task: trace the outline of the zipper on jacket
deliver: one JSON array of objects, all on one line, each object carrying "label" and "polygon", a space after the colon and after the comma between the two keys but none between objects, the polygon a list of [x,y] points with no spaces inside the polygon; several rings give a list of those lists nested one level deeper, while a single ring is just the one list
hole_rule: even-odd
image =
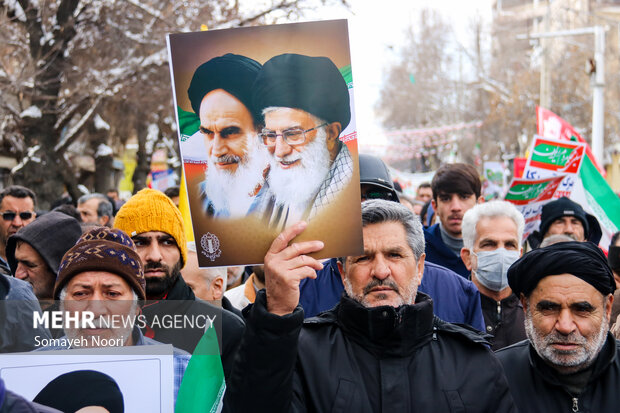
[{"label": "zipper on jacket", "polygon": [[437,340],[437,327],[435,326],[433,326],[433,333],[432,338],[433,340]]},{"label": "zipper on jacket", "polygon": [[394,327],[396,327],[400,325],[402,321],[402,314],[401,312],[397,312],[394,321]]},{"label": "zipper on jacket", "polygon": [[497,301],[497,313],[496,324],[499,325],[501,321],[501,301]]},{"label": "zipper on jacket", "polygon": [[576,413],[579,412],[579,408],[578,399],[577,397],[573,397],[572,402],[572,412]]}]

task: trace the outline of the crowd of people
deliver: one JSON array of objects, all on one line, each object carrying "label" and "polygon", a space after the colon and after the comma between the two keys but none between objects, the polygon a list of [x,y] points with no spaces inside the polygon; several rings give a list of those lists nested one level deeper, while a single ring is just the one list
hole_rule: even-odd
[{"label": "crowd of people", "polygon": [[[620,403],[615,387],[620,373],[616,321],[619,311],[614,295],[620,276],[620,236],[614,235],[607,257],[598,246],[602,232],[598,221],[567,197],[548,202],[542,210],[540,230],[523,240],[524,218],[512,204],[504,201],[482,202],[480,179],[474,166],[450,163],[440,168],[429,185],[420,185],[420,198],[434,210],[436,224],[423,225],[414,202],[403,203],[381,159],[360,154],[360,185],[364,250],[362,255],[319,260],[308,255],[324,248],[322,240],[292,242],[308,225],[303,221],[287,227],[274,241],[261,266],[199,269],[195,242],[187,242],[179,209],[167,194],[145,188],[117,207],[109,197],[94,193],[48,212],[38,210],[34,191],[15,185],[0,191],[0,257],[1,352],[45,351],[85,347],[147,346],[162,343],[173,345],[174,393],[176,397],[193,352],[207,327],[163,327],[154,320],[167,313],[215,320],[226,390],[221,408],[229,412],[266,411],[460,411],[488,412],[607,411]],[[57,311],[93,312],[97,317],[117,316],[143,319],[143,324],[93,329],[86,327],[32,328],[32,312],[43,315]],[[49,393],[30,402],[2,386],[1,411],[66,411],[64,398]]]},{"label": "crowd of people", "polygon": [[[74,202],[62,202],[49,212],[38,209],[34,190],[12,185],[0,193],[0,350],[4,353],[106,347],[172,345],[172,393],[175,400],[182,393],[193,355],[213,326],[217,335],[218,363],[201,375],[222,374],[225,392],[212,411],[239,412],[555,412],[612,412],[619,404],[620,359],[618,346],[620,302],[614,294],[620,278],[620,235],[613,236],[607,257],[599,247],[602,226],[582,206],[565,197],[544,204],[539,229],[524,239],[524,216],[508,201],[483,202],[479,172],[471,165],[459,163],[441,165],[430,182],[418,186],[415,200],[399,192],[381,158],[359,154],[362,249],[359,255],[316,260],[328,239],[295,241],[317,214],[334,205],[358,169],[340,135],[351,119],[348,90],[336,66],[329,59],[290,54],[275,56],[262,65],[247,57],[229,54],[206,61],[195,71],[187,94],[207,149],[207,174],[201,185],[203,212],[212,219],[242,219],[249,215],[260,216],[277,235],[260,266],[203,269],[197,264],[201,246],[187,239],[180,210],[178,188],[164,192],[144,188],[123,202],[115,191],[85,195]],[[73,372],[52,381],[31,401],[0,385],[0,411],[75,412],[92,405],[109,412],[124,411],[118,386],[96,372]],[[97,324],[36,325],[32,319],[51,320],[58,313],[95,316]],[[270,160],[268,170],[254,164],[260,152]],[[104,382],[99,392],[91,385],[70,387],[72,382]],[[162,324],[164,317],[178,317],[183,323]],[[303,93],[290,95],[290,87],[304,88]],[[112,318],[132,322],[102,324]]]}]

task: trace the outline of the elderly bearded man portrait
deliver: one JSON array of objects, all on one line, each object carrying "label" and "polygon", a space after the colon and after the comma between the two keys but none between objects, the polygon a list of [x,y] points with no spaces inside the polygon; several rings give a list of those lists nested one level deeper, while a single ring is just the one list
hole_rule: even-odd
[{"label": "elderly bearded man portrait", "polygon": [[351,180],[353,172],[353,163],[350,152],[339,140],[340,134],[350,122],[351,116],[348,88],[342,75],[334,63],[326,57],[313,57],[295,54],[284,54],[273,57],[265,63],[253,86],[253,106],[262,112],[265,124],[259,136],[269,153],[270,168],[266,183],[261,190],[251,208],[251,212],[256,212],[273,228],[280,230],[300,220],[310,220],[318,213],[332,203]]},{"label": "elderly bearded man portrait", "polygon": [[257,126],[260,116],[250,109],[251,87],[261,67],[259,63],[244,56],[227,54],[209,60],[197,68],[190,83],[188,94],[193,111],[200,117],[200,133],[204,136],[208,164],[205,181],[201,184],[204,211],[210,216],[229,218],[237,218],[245,216],[254,198],[260,189],[263,181],[263,171],[267,164],[264,156],[265,150],[259,143],[257,135]]},{"label": "elderly bearded man portrait", "polygon": [[614,278],[603,253],[594,243],[570,241],[558,243],[529,252],[513,264],[508,272],[508,282],[514,293],[520,297],[525,313],[525,329],[529,339],[498,351],[497,355],[503,365],[515,403],[521,412],[598,412],[617,411],[620,404],[620,345],[609,332],[609,320],[615,287]]}]

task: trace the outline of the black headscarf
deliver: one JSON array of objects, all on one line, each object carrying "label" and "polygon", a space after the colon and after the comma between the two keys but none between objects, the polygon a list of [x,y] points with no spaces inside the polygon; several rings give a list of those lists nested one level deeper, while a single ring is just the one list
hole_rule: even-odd
[{"label": "black headscarf", "polygon": [[228,53],[224,55],[213,58],[199,66],[194,73],[188,91],[188,95],[193,111],[199,116],[200,107],[202,100],[206,94],[213,90],[222,89],[234,96],[245,105],[253,116],[255,120],[260,118],[259,112],[252,109],[251,102],[251,96],[252,86],[261,68],[261,64],[252,59],[245,56]]},{"label": "black headscarf", "polygon": [[327,57],[313,57],[296,54],[282,54],[269,59],[264,65],[255,82],[253,89],[253,105],[260,111],[271,106],[301,109],[329,123],[339,122],[342,130],[346,128],[351,119],[350,102],[347,84],[336,65]]},{"label": "black headscarf", "polygon": [[81,370],[63,374],[54,379],[41,390],[33,400],[33,402],[57,409],[65,413],[73,413],[82,408],[89,406],[102,406],[111,413],[124,413],[124,407],[123,396],[117,383],[109,376],[101,372],[89,370]]},{"label": "black headscarf", "polygon": [[527,297],[534,290],[540,280],[548,276],[558,275],[567,273],[579,278],[590,284],[605,296],[615,291],[615,282],[606,258],[603,252],[594,244],[590,242],[562,242],[528,252],[513,264],[508,271],[508,282],[514,293],[518,296],[522,293]]}]

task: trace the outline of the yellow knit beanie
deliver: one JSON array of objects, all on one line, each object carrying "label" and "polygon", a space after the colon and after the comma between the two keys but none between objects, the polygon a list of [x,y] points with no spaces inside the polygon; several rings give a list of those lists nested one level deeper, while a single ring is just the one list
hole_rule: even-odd
[{"label": "yellow knit beanie", "polygon": [[156,231],[167,233],[174,238],[181,253],[182,263],[183,268],[187,260],[187,244],[184,232],[182,217],[180,211],[168,197],[160,191],[152,189],[146,188],[141,190],[129,199],[120,209],[114,219],[114,227],[126,232],[131,237],[145,232]]}]

